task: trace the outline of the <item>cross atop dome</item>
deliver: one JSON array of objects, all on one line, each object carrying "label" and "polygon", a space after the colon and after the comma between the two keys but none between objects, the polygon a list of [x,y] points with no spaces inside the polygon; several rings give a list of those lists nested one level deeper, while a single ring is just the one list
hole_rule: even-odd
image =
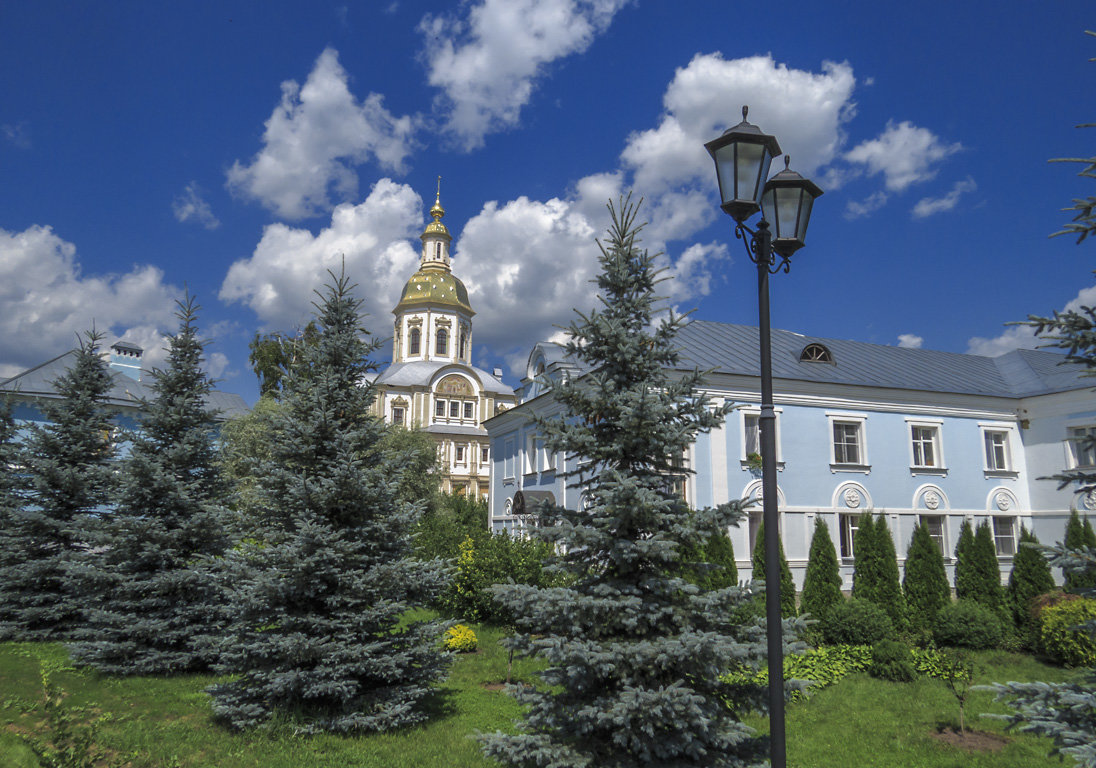
[{"label": "cross atop dome", "polygon": [[440,187],[441,177],[437,176],[437,193],[435,202],[429,211],[433,220],[426,227],[420,238],[423,244],[420,269],[442,269],[446,271],[450,271],[450,262],[449,247],[451,240],[451,236],[446,227],[441,221],[446,212],[440,202]]}]

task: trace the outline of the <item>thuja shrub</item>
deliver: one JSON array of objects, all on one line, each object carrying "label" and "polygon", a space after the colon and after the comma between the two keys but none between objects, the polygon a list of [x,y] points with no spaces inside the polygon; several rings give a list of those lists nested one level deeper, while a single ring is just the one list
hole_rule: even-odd
[{"label": "thuja shrub", "polygon": [[871,602],[856,598],[852,598],[832,606],[819,624],[824,641],[829,644],[871,645],[880,640],[893,637],[895,633],[892,621],[883,609]]},{"label": "thuja shrub", "polygon": [[910,648],[899,641],[884,639],[872,645],[872,657],[871,664],[868,670],[869,674],[874,677],[895,682],[912,682],[917,675],[913,664]]},{"label": "thuja shrub", "polygon": [[1096,620],[1096,599],[1079,598],[1074,600],[1063,601],[1042,611],[1040,618],[1040,636],[1043,647],[1048,656],[1057,662],[1072,667],[1089,667],[1096,666],[1096,637],[1078,626],[1084,623]]},{"label": "thuja shrub", "polygon": [[934,637],[937,643],[944,646],[977,649],[995,648],[1001,643],[1003,635],[1001,622],[996,612],[972,600],[960,600],[950,605],[946,606],[938,612],[934,629]]}]

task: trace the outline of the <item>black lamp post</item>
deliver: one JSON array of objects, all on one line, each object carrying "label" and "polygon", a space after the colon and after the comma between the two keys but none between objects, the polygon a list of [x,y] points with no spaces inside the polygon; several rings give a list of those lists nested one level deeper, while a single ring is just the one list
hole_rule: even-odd
[{"label": "black lamp post", "polygon": [[[782,625],[780,605],[779,514],[777,503],[776,437],[772,385],[769,291],[769,273],[790,271],[790,257],[802,247],[814,199],[824,193],[817,185],[787,168],[765,182],[772,159],[781,153],[777,140],[746,120],[748,108],[743,106],[743,121],[705,145],[715,162],[723,211],[735,219],[735,237],[743,241],[749,256],[758,268],[759,330],[761,381],[761,408],[759,423],[762,464],[762,489],[763,519],[766,530],[766,608],[771,752],[770,761],[772,768],[786,768]],[[755,232],[744,223],[760,210],[763,214]],[[775,225],[775,236],[770,230],[770,219]]]}]

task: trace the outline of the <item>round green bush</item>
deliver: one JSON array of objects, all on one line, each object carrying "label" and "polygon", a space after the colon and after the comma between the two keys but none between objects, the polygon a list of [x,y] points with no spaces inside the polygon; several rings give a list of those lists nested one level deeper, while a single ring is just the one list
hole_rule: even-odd
[{"label": "round green bush", "polygon": [[478,647],[478,640],[472,628],[464,624],[458,624],[447,629],[444,636],[444,645],[445,649],[456,653],[468,653],[476,651]]},{"label": "round green bush", "polygon": [[943,646],[976,649],[988,649],[998,647],[1002,641],[1003,633],[1001,622],[996,612],[972,600],[960,600],[943,608],[938,612],[934,629],[934,636],[937,643]]},{"label": "round green bush", "polygon": [[1073,667],[1096,666],[1096,640],[1091,633],[1078,626],[1096,621],[1096,600],[1087,598],[1078,598],[1058,603],[1043,610],[1040,616],[1040,634],[1042,645],[1048,656],[1059,663]]},{"label": "round green bush", "polygon": [[893,622],[883,609],[873,603],[861,599],[853,598],[831,606],[819,624],[824,641],[828,644],[871,645],[882,639],[894,637]]},{"label": "round green bush", "polygon": [[881,679],[897,682],[911,682],[917,677],[912,661],[912,655],[910,649],[904,644],[894,640],[884,639],[875,643],[872,649],[872,661],[868,671],[871,676]]}]

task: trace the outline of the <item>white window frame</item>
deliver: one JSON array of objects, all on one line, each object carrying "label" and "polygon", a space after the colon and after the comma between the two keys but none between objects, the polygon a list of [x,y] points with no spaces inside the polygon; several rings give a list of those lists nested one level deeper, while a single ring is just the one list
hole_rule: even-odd
[{"label": "white window frame", "polygon": [[[756,452],[759,456],[761,452],[760,439],[760,408],[755,406],[739,407],[740,415],[740,461],[743,467],[747,466],[749,454]],[[783,467],[783,461],[781,439],[781,418],[782,408],[774,408],[775,428],[776,458],[779,469]],[[749,424],[752,419],[756,424],[756,443],[752,450],[749,444],[749,435],[750,429]]]},{"label": "white window frame", "polygon": [[444,419],[447,411],[447,401],[440,398],[435,398],[434,405],[434,417],[435,421]]},{"label": "white window frame", "polygon": [[467,465],[467,446],[454,444],[454,465]]},{"label": "white window frame", "polygon": [[468,400],[463,401],[461,418],[464,420],[475,420],[475,414],[476,410],[474,401]]},{"label": "white window frame", "polygon": [[[1016,517],[1011,515],[992,515],[992,529],[994,537],[995,551],[998,558],[1011,558],[1015,556],[1017,544],[1016,529]],[[1002,531],[998,526],[1007,526],[1007,530]],[[1007,542],[1007,547],[1003,546],[1003,542]]]},{"label": "white window frame", "polygon": [[[866,431],[867,414],[858,413],[826,412],[829,424],[828,436],[831,472],[860,472],[866,474],[870,473],[871,466],[868,454]],[[845,425],[850,424],[856,426],[858,443],[859,462],[838,462],[837,457],[835,428],[840,424]]]},{"label": "white window frame", "polygon": [[[1096,446],[1086,452],[1082,452],[1079,438],[1096,435],[1096,425],[1088,424],[1079,424],[1067,426],[1067,443],[1070,467],[1075,469],[1080,468],[1084,469],[1096,467]],[[1091,461],[1084,461],[1084,459],[1091,459]]]},{"label": "white window frame", "polygon": [[[919,514],[919,524],[927,528],[930,536],[940,549],[941,554],[946,562],[949,558],[949,551],[947,537],[948,530],[947,525],[947,516],[942,514]],[[939,533],[934,532],[929,525],[930,520],[931,521],[939,524]]]},{"label": "white window frame", "polygon": [[[911,473],[916,474],[946,474],[946,463],[944,458],[942,434],[943,420],[906,418],[909,438],[909,453]],[[933,463],[918,462],[918,430],[931,430],[933,434],[930,443],[933,454]]]},{"label": "white window frame", "polygon": [[840,512],[839,517],[839,554],[842,561],[849,562],[855,562],[854,542],[860,518],[864,512]]},{"label": "white window frame", "polygon": [[405,422],[406,420],[406,408],[403,406],[392,406],[391,411],[391,423],[395,425],[406,426]]},{"label": "white window frame", "polygon": [[[987,477],[1014,477],[1018,475],[1015,465],[1016,454],[1013,436],[1014,431],[1013,425],[1005,423],[979,423],[981,438],[984,472]],[[1005,466],[997,466],[997,459],[990,460],[989,440],[991,435],[1002,435],[1004,439],[1002,446],[1004,451],[1003,457]]]},{"label": "white window frame", "polygon": [[503,476],[505,480],[513,481],[516,476],[516,471],[520,457],[516,453],[516,443],[514,438],[509,437],[504,440],[503,457]]}]

